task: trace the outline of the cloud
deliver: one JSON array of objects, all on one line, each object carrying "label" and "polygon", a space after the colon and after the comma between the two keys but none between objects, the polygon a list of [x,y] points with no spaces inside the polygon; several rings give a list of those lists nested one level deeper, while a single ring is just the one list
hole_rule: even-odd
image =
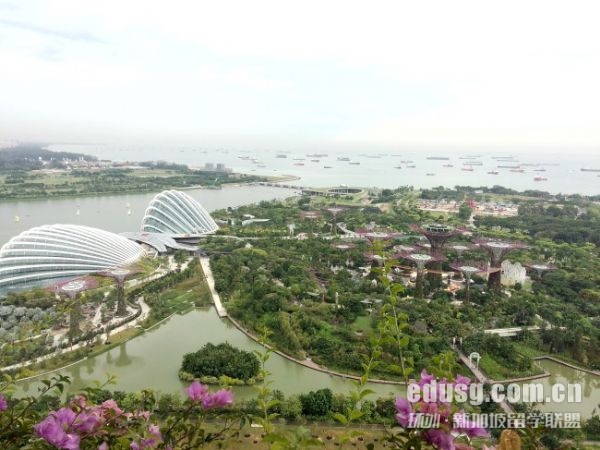
[{"label": "cloud", "polygon": [[6,19],[0,19],[0,25],[3,25],[31,32],[59,38],[71,41],[86,42],[100,44],[106,43],[105,41],[89,33],[77,31],[59,30],[22,22]]}]

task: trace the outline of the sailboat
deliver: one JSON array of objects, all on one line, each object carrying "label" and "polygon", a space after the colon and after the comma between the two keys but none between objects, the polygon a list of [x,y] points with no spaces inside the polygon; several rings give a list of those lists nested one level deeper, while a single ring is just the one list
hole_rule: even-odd
[{"label": "sailboat", "polygon": [[14,221],[17,222],[21,221],[20,220],[20,217],[17,215],[14,216]]}]

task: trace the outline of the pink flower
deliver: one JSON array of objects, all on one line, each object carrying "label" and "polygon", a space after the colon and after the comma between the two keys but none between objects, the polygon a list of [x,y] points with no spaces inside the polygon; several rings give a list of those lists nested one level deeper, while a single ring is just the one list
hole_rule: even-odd
[{"label": "pink flower", "polygon": [[465,434],[471,438],[476,437],[489,437],[489,432],[484,428],[478,426],[476,422],[468,421],[464,421],[461,423],[461,427],[456,429],[459,432]]},{"label": "pink flower", "polygon": [[77,417],[76,413],[69,408],[64,407],[56,411],[51,413],[55,418],[58,423],[66,429],[66,428],[70,427]]},{"label": "pink flower", "polygon": [[147,422],[150,418],[151,414],[149,411],[138,411],[133,415],[136,417],[138,417],[143,419]]},{"label": "pink flower", "polygon": [[151,426],[150,424],[149,430],[150,434],[151,434],[161,439],[162,439],[162,435],[158,426],[159,425],[153,424]]},{"label": "pink flower", "polygon": [[222,389],[214,393],[206,395],[202,400],[202,405],[204,409],[219,408],[229,405],[233,404],[233,396],[230,390]]},{"label": "pink flower", "polygon": [[53,412],[42,421],[34,426],[34,429],[37,435],[57,448],[65,450],[79,450],[80,437],[77,434],[67,433],[66,430],[71,423],[63,420],[71,416],[67,412],[62,410],[70,410],[63,408],[57,412]]},{"label": "pink flower", "polygon": [[455,385],[462,385],[469,386],[470,382],[471,382],[469,378],[461,375],[457,375],[454,382]]},{"label": "pink flower", "polygon": [[89,413],[85,412],[80,413],[76,418],[73,423],[73,429],[78,432],[87,434],[96,431],[102,424],[102,420],[98,412],[94,411]]},{"label": "pink flower", "polygon": [[104,442],[99,445],[98,450],[109,450],[108,444],[105,442]]},{"label": "pink flower", "polygon": [[119,408],[115,401],[113,399],[109,399],[109,400],[104,401],[101,406],[102,409],[105,416],[107,415],[111,415],[118,416],[122,414],[123,414],[123,410]]},{"label": "pink flower", "polygon": [[194,381],[186,390],[189,399],[195,402],[201,401],[208,392],[208,387],[199,383],[198,381]]},{"label": "pink flower", "polygon": [[412,410],[410,402],[406,398],[398,397],[396,400],[396,411],[397,409],[396,419],[399,424],[404,427],[407,427],[410,421],[410,415],[412,414]]},{"label": "pink flower", "polygon": [[452,435],[443,431],[439,429],[428,429],[423,435],[427,442],[431,444],[438,450],[455,450],[455,446]]},{"label": "pink flower", "polygon": [[5,398],[1,393],[0,396],[0,412],[4,411],[8,409],[8,404]]},{"label": "pink flower", "polygon": [[85,409],[86,405],[86,398],[82,395],[76,395],[71,399],[70,404],[72,406],[77,406],[82,409]]},{"label": "pink flower", "polygon": [[435,378],[434,376],[428,373],[426,369],[423,369],[421,373],[421,378],[418,383],[418,385],[422,388],[426,385],[431,383]]}]

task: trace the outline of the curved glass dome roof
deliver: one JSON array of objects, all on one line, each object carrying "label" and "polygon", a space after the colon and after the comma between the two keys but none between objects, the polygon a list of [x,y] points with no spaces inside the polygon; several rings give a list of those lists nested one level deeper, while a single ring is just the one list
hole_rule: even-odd
[{"label": "curved glass dome roof", "polygon": [[133,263],[145,254],[143,248],[136,243],[116,234],[95,228],[78,225],[46,225],[30,229],[11,239],[0,250],[0,286],[57,278],[83,275]]},{"label": "curved glass dome roof", "polygon": [[205,209],[195,200],[187,194],[183,192],[174,190],[168,190],[156,195],[149,204],[145,212],[142,222],[141,229],[146,232],[163,233],[169,233],[178,236],[197,236],[215,232],[218,228],[217,224]]}]

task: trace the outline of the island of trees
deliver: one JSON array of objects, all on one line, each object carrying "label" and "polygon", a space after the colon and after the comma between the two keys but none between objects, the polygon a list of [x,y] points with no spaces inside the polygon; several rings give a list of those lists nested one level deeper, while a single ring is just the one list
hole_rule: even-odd
[{"label": "island of trees", "polygon": [[209,384],[254,384],[259,373],[260,365],[258,357],[253,353],[236,348],[226,342],[215,345],[209,342],[196,352],[185,354],[179,374],[181,380],[188,381],[196,379]]}]

